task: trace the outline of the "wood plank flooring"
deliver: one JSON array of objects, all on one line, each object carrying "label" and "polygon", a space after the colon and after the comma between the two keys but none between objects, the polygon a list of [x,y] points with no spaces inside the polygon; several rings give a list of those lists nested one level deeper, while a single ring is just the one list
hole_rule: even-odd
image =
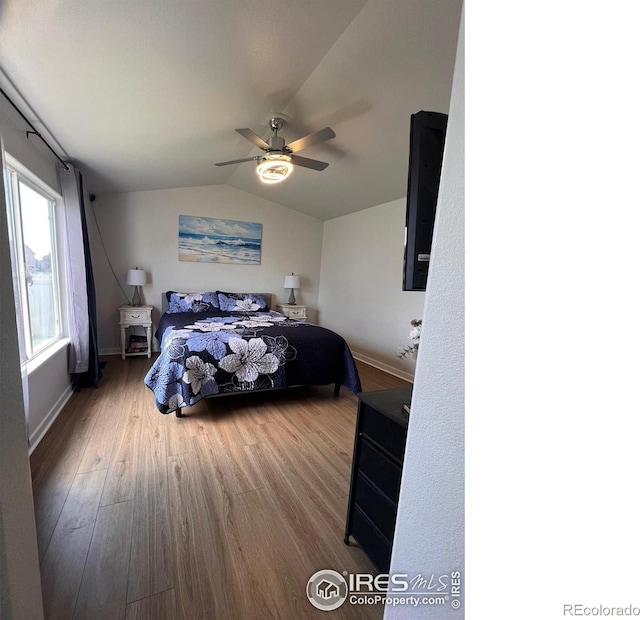
[{"label": "wood plank flooring", "polygon": [[[332,387],[304,388],[258,395],[245,394],[206,400],[187,410],[184,419],[158,413],[150,391],[142,383],[151,361],[146,358],[109,356],[100,387],[74,394],[31,458],[45,616],[49,619],[202,619],[325,618],[327,614],[312,607],[304,594],[308,578],[319,569],[372,573],[373,567],[358,546],[343,544],[357,398],[344,389],[338,399],[332,396]],[[405,382],[366,365],[358,364],[364,391],[404,386]],[[332,613],[332,618],[382,618],[381,606],[353,607],[348,602]]]}]

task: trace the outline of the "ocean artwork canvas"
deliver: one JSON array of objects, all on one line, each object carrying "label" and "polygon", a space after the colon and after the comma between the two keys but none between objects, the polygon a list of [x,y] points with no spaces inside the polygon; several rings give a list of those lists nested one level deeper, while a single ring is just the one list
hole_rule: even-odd
[{"label": "ocean artwork canvas", "polygon": [[262,224],[247,222],[195,216],[179,215],[179,229],[178,252],[180,261],[244,264],[260,264],[261,260],[262,230]]}]

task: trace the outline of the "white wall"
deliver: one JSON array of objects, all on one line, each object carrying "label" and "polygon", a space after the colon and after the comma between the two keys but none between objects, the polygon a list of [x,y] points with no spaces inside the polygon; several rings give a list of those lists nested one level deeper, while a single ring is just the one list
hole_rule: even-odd
[{"label": "white wall", "polygon": [[[158,320],[162,290],[198,291],[209,290],[226,290],[236,292],[269,292],[274,294],[274,301],[287,302],[289,291],[283,288],[285,274],[293,272],[301,276],[302,289],[296,292],[297,303],[308,305],[310,320],[316,320],[322,244],[322,223],[318,220],[228,186],[207,186],[164,190],[99,195],[93,205],[109,259],[127,295],[132,296],[132,287],[126,285],[126,272],[135,265],[148,271],[151,280],[143,290],[144,301],[154,306],[154,330]],[[261,265],[238,265],[182,262],[178,260],[178,215],[193,215],[263,223]],[[87,215],[90,232],[92,256],[97,293],[99,347],[102,354],[119,351],[118,307],[126,301],[108,265],[96,228],[93,213]]]},{"label": "white wall", "polygon": [[409,345],[410,320],[423,316],[424,293],[402,291],[402,285],[406,200],[404,198],[324,222],[324,228],[320,285],[320,324],[341,334],[349,342],[355,357],[409,380],[413,377],[415,362],[412,358],[398,359],[397,348]]},{"label": "white wall", "polygon": [[29,371],[29,400],[28,433],[31,453],[33,451],[73,393],[68,372],[68,343],[60,347],[43,363]]},{"label": "white wall", "polygon": [[[432,251],[432,258],[424,308],[422,338],[430,344],[420,349],[418,357],[390,573],[450,575],[453,570],[462,572],[464,593],[464,208],[464,15],[459,40]],[[385,611],[385,620],[416,618],[452,619],[464,617],[464,603],[457,610],[452,608],[452,598],[445,606],[423,607],[388,607]]]},{"label": "white wall", "polygon": [[27,446],[27,437],[23,403],[10,255],[3,184],[0,182],[0,326],[0,393],[2,397],[0,413],[0,617],[6,618],[39,620],[43,615],[33,502]]}]

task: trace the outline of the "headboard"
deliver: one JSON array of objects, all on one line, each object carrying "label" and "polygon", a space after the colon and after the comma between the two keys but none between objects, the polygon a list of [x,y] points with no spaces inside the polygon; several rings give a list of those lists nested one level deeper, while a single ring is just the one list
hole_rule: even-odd
[{"label": "headboard", "polygon": [[[165,313],[168,308],[168,301],[166,296],[166,292],[163,291],[161,294],[161,313]],[[269,308],[269,309],[273,309],[272,300],[272,293],[260,293],[265,299]]]}]

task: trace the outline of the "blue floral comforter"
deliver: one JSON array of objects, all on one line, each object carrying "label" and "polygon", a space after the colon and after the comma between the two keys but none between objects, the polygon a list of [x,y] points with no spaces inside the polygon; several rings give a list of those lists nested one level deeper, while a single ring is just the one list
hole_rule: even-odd
[{"label": "blue floral comforter", "polygon": [[304,322],[291,320],[276,312],[237,312],[211,311],[203,313],[192,312],[163,314],[156,335],[161,344],[161,353],[146,376],[145,383],[154,393],[156,405],[161,413],[168,413],[194,404],[206,397],[220,393],[243,391],[253,391],[303,385],[326,385],[334,383],[344,386],[354,393],[361,391],[359,376],[349,347],[342,337],[327,329]]}]

